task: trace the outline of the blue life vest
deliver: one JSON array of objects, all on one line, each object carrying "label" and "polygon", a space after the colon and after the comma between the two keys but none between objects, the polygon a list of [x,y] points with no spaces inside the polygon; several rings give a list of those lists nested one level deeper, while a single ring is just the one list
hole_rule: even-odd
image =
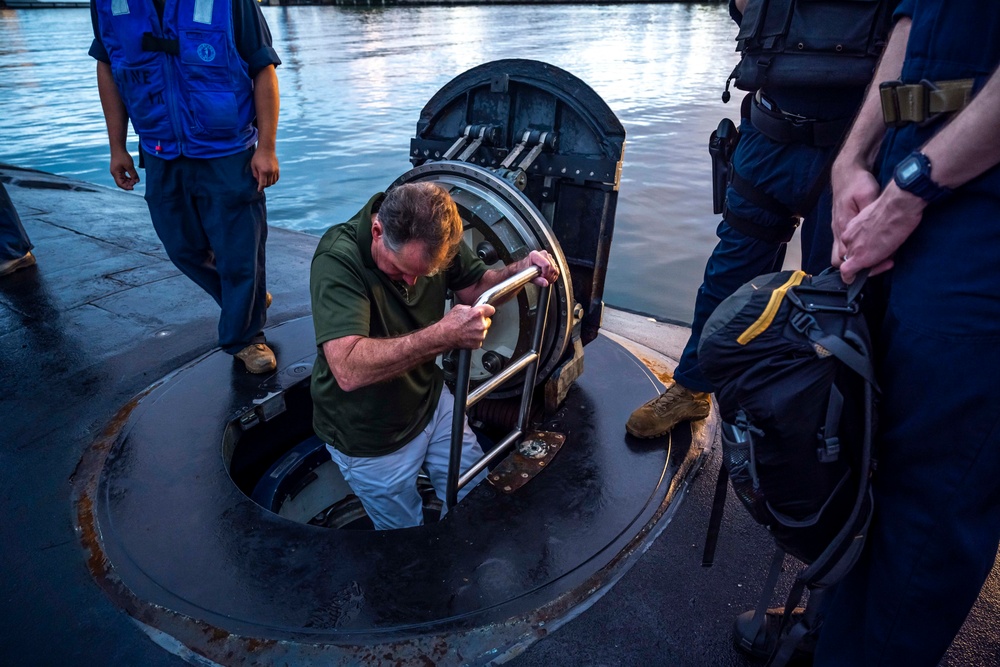
[{"label": "blue life vest", "polygon": [[212,158],[235,154],[253,145],[257,138],[252,82],[247,65],[237,50],[233,34],[231,0],[165,0],[162,26],[152,0],[96,0],[100,38],[110,58],[113,76],[143,150],[148,154],[167,159],[179,157]]}]

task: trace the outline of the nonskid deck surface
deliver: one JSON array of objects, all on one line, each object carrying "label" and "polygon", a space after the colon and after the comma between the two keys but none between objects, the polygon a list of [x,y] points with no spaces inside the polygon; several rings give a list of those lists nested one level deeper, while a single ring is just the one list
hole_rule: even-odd
[{"label": "nonskid deck surface", "polygon": [[[39,266],[17,272],[0,283],[0,378],[6,388],[0,403],[4,417],[0,442],[4,519],[0,524],[0,570],[4,575],[0,644],[5,659],[29,663],[178,665],[182,659],[154,644],[95,582],[75,524],[74,495],[81,479],[73,476],[84,453],[106,431],[123,426],[112,421],[124,405],[150,385],[213,349],[217,313],[215,304],[171,266],[153,232],[143,200],[137,196],[25,170],[0,167],[0,173],[34,244]],[[712,455],[666,530],[608,593],[576,618],[511,661],[511,665],[748,665],[730,646],[731,617],[755,603],[771,551],[766,534],[730,499],[714,569],[700,568],[700,554],[718,459]],[[272,228],[268,245],[268,288],[275,295],[268,326],[308,316],[308,268],[316,238]],[[995,665],[999,657],[997,570],[944,663],[950,665]],[[610,312],[604,326],[658,348],[665,328],[636,316]],[[622,455],[663,466],[668,440],[634,441],[614,434],[615,425],[607,424],[607,437],[624,444]],[[235,365],[219,367],[231,392],[253,391],[261,382]],[[588,366],[585,376],[594,386],[606,372]],[[674,341],[684,338],[667,329]],[[623,394],[621,403],[637,398]]]},{"label": "nonskid deck surface", "polygon": [[[292,351],[309,352],[314,345],[310,319],[300,318],[270,329],[276,351],[294,361],[252,393],[232,388],[228,375],[231,361],[216,352],[177,373],[141,398],[112,446],[89,453],[78,477],[88,476],[80,505],[94,508],[83,533],[99,536],[87,545],[106,556],[112,567],[98,579],[111,596],[144,622],[167,631],[201,654],[224,663],[235,642],[205,642],[202,629],[210,628],[266,642],[280,639],[281,647],[263,645],[253,651],[260,658],[351,666],[362,655],[391,653],[398,660],[432,657],[442,644],[453,654],[444,664],[480,664],[516,649],[559,626],[593,595],[604,590],[628,568],[660,530],[657,524],[686,487],[686,479],[713,434],[710,423],[665,449],[662,444],[626,443],[617,425],[633,403],[656,395],[658,385],[639,361],[620,346],[602,337],[587,347],[588,370],[570,392],[564,405],[540,428],[566,434],[567,444],[537,477],[515,493],[505,494],[483,483],[443,519],[420,528],[391,531],[326,529],[289,521],[259,507],[233,485],[220,454],[226,425],[258,396],[286,395],[286,412],[271,411],[272,419],[301,412],[291,401],[307,400],[309,358],[295,362]],[[200,621],[182,632],[164,610],[173,610]],[[98,475],[89,458],[107,459]]]}]

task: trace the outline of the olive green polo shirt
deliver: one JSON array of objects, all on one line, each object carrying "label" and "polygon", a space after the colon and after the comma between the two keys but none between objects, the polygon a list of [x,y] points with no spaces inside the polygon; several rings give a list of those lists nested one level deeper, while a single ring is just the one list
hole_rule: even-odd
[{"label": "olive green polo shirt", "polygon": [[318,354],[312,374],[313,426],[317,435],[347,455],[365,457],[385,455],[399,449],[425,428],[436,408],[443,383],[442,372],[433,359],[396,378],[347,392],[340,388],[326,361],[322,348],[323,342],[353,335],[375,338],[399,337],[429,326],[443,317],[447,290],[459,290],[477,283],[487,269],[464,243],[449,268],[432,277],[420,277],[413,287],[390,280],[377,266],[371,255],[371,218],[385,196],[379,192],[347,223],[330,228],[321,239],[312,260],[310,288]]}]

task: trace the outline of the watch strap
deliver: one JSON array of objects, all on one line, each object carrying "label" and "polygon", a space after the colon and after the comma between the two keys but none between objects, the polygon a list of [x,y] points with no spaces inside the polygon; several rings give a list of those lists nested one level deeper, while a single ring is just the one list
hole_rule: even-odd
[{"label": "watch strap", "polygon": [[[894,180],[899,188],[917,196],[929,203],[937,202],[952,194],[952,190],[934,182],[931,176],[931,163],[928,157],[920,151],[914,151],[897,165],[894,175]],[[919,171],[914,177],[904,178],[901,174],[901,168],[912,160],[915,160],[919,166]]]}]

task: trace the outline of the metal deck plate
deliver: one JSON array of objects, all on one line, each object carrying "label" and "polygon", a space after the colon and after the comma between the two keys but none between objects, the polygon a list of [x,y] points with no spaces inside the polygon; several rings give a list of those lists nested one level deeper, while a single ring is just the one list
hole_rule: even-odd
[{"label": "metal deck plate", "polygon": [[493,487],[504,493],[513,493],[540,473],[553,459],[565,442],[565,435],[560,433],[545,431],[528,432],[514,450],[486,477]]}]

